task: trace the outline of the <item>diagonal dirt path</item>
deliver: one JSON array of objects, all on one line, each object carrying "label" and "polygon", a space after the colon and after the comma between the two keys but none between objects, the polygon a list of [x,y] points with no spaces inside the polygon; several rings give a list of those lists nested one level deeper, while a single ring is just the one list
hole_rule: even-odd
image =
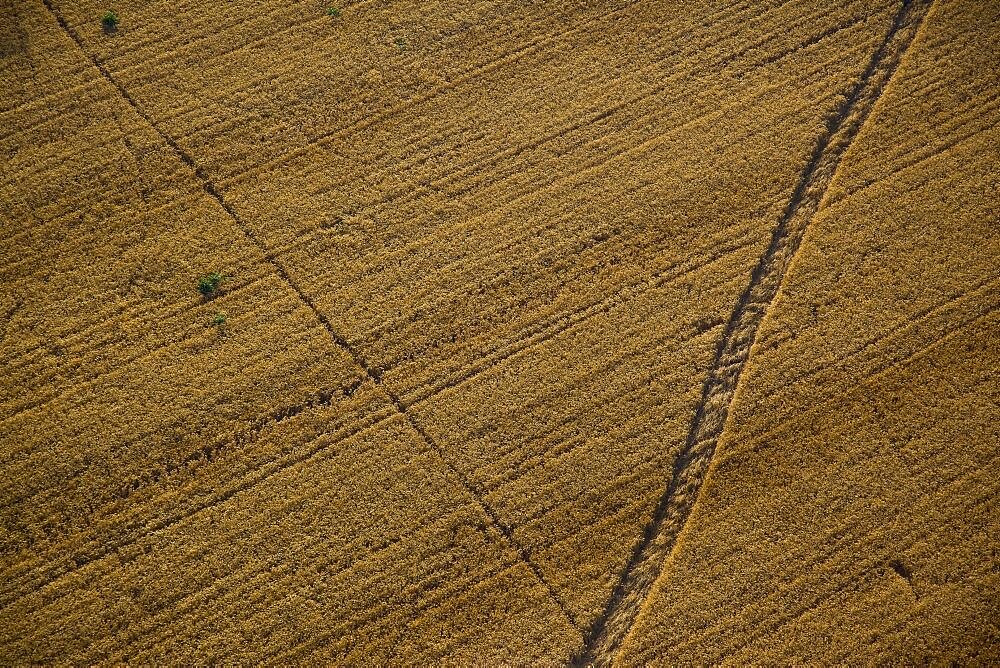
[{"label": "diagonal dirt path", "polygon": [[904,0],[864,72],[827,124],[789,202],[726,327],[683,451],[678,456],[672,477],[641,540],[623,570],[605,609],[590,629],[583,652],[574,662],[579,665],[612,665],[691,512],[709,468],[741,374],[766,311],[779,290],[783,278],[809,224],[818,209],[841,160],[868,117],[913,40],[933,0]]}]

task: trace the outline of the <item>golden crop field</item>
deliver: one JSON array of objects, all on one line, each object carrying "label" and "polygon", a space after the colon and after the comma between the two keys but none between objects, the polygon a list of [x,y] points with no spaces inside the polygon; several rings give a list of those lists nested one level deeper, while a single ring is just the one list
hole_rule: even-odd
[{"label": "golden crop field", "polygon": [[1000,5],[986,0],[763,0],[506,2],[306,1],[6,0],[0,31],[0,664],[565,665],[1000,663]]}]

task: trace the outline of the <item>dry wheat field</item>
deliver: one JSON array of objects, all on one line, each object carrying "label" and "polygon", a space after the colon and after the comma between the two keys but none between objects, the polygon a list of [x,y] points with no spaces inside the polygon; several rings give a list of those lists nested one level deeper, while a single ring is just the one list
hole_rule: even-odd
[{"label": "dry wheat field", "polygon": [[1000,7],[994,0],[521,0],[246,0],[0,0],[0,665],[685,665],[996,664],[1000,657]]}]

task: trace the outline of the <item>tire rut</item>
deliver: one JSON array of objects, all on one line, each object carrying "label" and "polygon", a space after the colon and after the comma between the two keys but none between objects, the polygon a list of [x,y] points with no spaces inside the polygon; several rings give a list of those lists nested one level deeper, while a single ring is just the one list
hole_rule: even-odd
[{"label": "tire rut", "polygon": [[819,208],[841,160],[859,132],[913,40],[933,0],[904,0],[861,76],[828,121],[774,232],[731,316],[704,384],[700,402],[684,446],[675,463],[673,475],[629,561],[625,565],[605,609],[590,628],[583,651],[573,661],[574,665],[610,666],[614,663],[621,648],[688,519],[697,500],[724,427],[738,382],[755,340],[760,323],[779,290],[783,278],[815,213]]}]

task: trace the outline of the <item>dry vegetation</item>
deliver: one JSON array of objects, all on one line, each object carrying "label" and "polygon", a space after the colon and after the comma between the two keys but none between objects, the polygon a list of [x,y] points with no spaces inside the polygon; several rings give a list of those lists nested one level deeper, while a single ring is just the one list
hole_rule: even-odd
[{"label": "dry vegetation", "polygon": [[1000,11],[975,0],[849,1],[462,3],[138,2],[110,8],[93,0],[15,0],[0,29],[0,663],[157,663],[696,662],[998,660],[1000,440],[1000,244],[997,232]]},{"label": "dry vegetation", "polygon": [[736,396],[731,418],[697,508],[622,653],[622,663],[675,662],[843,663],[859,656],[876,663],[922,663],[941,658],[990,664],[1000,660],[1000,505],[1000,463],[997,458],[1000,435],[1000,238],[997,234],[997,204],[1000,194],[997,64],[1000,10],[975,3],[935,3],[913,50],[844,160],[762,327]]}]

